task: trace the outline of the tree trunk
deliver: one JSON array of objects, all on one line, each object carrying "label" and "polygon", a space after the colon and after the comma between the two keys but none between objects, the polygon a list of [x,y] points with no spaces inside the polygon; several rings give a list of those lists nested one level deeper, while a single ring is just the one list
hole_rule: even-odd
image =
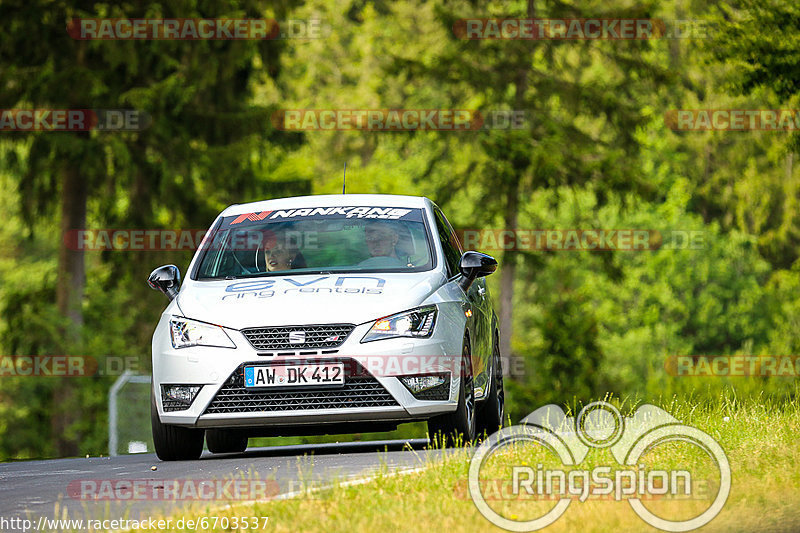
[{"label": "tree trunk", "polygon": [[[81,328],[83,324],[82,305],[85,283],[84,254],[82,250],[72,250],[66,244],[69,230],[83,229],[86,225],[86,217],[88,189],[86,181],[75,162],[63,167],[62,174],[60,208],[61,213],[60,242],[56,296],[58,312],[67,320],[61,344],[66,355],[80,346]],[[79,444],[67,436],[67,429],[78,418],[74,406],[75,390],[69,377],[62,377],[54,386],[51,422],[52,439],[58,456],[75,456],[79,454]]]},{"label": "tree trunk", "polygon": [[[500,333],[500,353],[507,358],[507,363],[503,365],[504,374],[508,375],[512,370],[511,358],[512,354],[511,341],[513,330],[513,298],[517,264],[517,255],[515,251],[504,251],[503,256],[503,262],[501,272],[500,315],[499,319]],[[511,176],[509,186],[506,192],[506,211],[504,215],[504,230],[516,231],[518,223],[519,197],[522,178],[520,172],[524,172],[528,169],[514,169],[519,172]],[[520,110],[525,109],[525,96],[528,86],[528,80],[530,56],[523,52],[520,67],[516,74],[515,85],[515,109]],[[527,18],[531,19],[535,18],[535,11],[534,0],[527,0]]]},{"label": "tree trunk", "polygon": [[[499,346],[501,355],[507,358],[511,358],[511,339],[513,323],[513,305],[514,283],[516,272],[516,251],[504,251],[501,271],[500,308],[499,324],[500,330],[500,342]],[[508,193],[504,218],[504,229],[512,231],[517,230],[519,181],[515,182]],[[507,360],[503,366],[504,372],[507,376],[512,370],[511,361]]]},{"label": "tree trunk", "polygon": [[82,303],[85,284],[84,254],[82,250],[73,250],[66,246],[68,231],[73,230],[84,229],[86,224],[87,187],[84,179],[79,170],[71,165],[63,169],[61,193],[61,225],[60,230],[61,236],[58,267],[58,274],[56,294],[57,302],[57,307],[61,315],[70,320],[65,332],[67,343],[74,343],[79,341],[80,329],[83,324]]},{"label": "tree trunk", "polygon": [[[140,163],[134,170],[133,181],[131,189],[131,205],[135,207],[126,215],[133,229],[154,230],[153,196],[156,190],[156,183],[152,177],[152,171],[147,161],[146,144],[141,134],[129,147],[133,154]],[[145,299],[150,295],[151,290],[145,281],[151,270],[156,266],[151,255],[146,253],[135,253],[131,258],[124,257],[134,275],[134,286],[130,288],[130,296],[134,299],[138,298]],[[148,346],[153,333],[146,328],[138,328],[128,334],[137,339],[137,345]],[[149,351],[139,355],[139,369],[150,369],[150,356]],[[147,320],[146,312],[138,315],[141,320]]]}]

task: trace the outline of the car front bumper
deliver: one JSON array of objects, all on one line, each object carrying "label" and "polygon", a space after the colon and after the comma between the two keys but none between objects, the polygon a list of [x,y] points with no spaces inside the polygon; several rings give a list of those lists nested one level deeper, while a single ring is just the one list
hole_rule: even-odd
[{"label": "car front bumper", "polygon": [[[165,314],[158,325],[153,340],[153,384],[161,423],[192,427],[215,428],[261,428],[362,422],[369,423],[376,422],[399,423],[425,419],[456,410],[462,363],[460,337],[447,327],[437,327],[432,336],[426,339],[399,338],[360,343],[372,323],[357,325],[342,345],[334,350],[317,350],[315,354],[300,350],[292,355],[261,356],[240,331],[225,329],[238,348],[195,347],[178,349],[172,347],[169,331],[169,316]],[[243,402],[239,412],[213,412],[212,403],[224,387],[230,386],[231,377],[245,365],[266,365],[299,361],[306,362],[340,360],[353,360],[366,371],[365,378],[376,381],[391,399],[376,407],[325,407],[322,401],[319,408],[295,408],[284,405],[277,408],[248,407],[254,403]],[[427,373],[441,373],[449,376],[449,394],[446,400],[425,400],[416,398],[398,378],[403,375],[418,375]],[[202,385],[189,408],[176,411],[165,410],[161,392],[162,385]],[[288,396],[297,391],[315,389],[311,386],[283,391]],[[279,395],[280,391],[269,391],[273,395]]]}]

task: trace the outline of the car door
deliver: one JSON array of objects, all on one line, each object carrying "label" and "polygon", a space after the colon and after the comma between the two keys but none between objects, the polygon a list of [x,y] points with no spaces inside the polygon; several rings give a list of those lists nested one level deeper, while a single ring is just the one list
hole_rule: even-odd
[{"label": "car door", "polygon": [[[466,297],[473,315],[469,320],[471,336],[472,365],[476,391],[480,396],[486,384],[488,364],[490,360],[491,351],[490,322],[491,316],[486,293],[485,279],[481,278],[473,283],[467,292]],[[448,279],[451,279],[459,274],[458,266],[463,250],[455,232],[440,209],[436,208],[434,210],[438,234],[443,248],[448,271]]]}]

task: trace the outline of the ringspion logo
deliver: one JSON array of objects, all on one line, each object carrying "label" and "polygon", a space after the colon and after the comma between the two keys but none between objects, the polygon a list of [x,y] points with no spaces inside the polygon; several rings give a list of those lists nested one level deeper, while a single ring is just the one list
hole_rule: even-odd
[{"label": "ringspion logo", "polygon": [[[651,526],[667,531],[689,531],[706,525],[719,513],[726,502],[731,488],[731,468],[724,450],[710,435],[694,427],[682,424],[667,412],[653,405],[643,405],[630,417],[623,417],[614,406],[606,402],[594,402],[583,408],[576,418],[567,416],[557,405],[547,405],[528,415],[520,425],[505,428],[493,434],[478,447],[470,462],[468,478],[470,496],[481,514],[496,526],[513,531],[536,531],[551,525],[563,515],[574,501],[583,502],[591,498],[610,499],[627,502],[635,513]],[[696,446],[714,462],[719,473],[719,483],[711,504],[699,515],[683,520],[671,520],[653,513],[641,502],[667,495],[677,497],[691,495],[697,486],[690,471],[683,469],[647,469],[641,459],[653,449],[672,441],[684,442]],[[515,516],[505,516],[489,505],[487,497],[481,490],[487,485],[480,475],[488,459],[501,460],[503,448],[525,443],[541,446],[556,455],[566,469],[514,464],[509,482],[513,496],[523,491],[534,499],[558,499],[556,505],[540,517],[522,521]],[[590,469],[579,468],[592,448],[609,449],[619,466],[615,469],[603,464]],[[702,483],[703,491],[708,483]]]}]

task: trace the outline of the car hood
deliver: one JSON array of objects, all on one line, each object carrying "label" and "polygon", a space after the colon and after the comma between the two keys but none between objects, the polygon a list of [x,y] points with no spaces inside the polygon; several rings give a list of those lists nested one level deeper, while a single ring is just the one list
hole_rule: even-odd
[{"label": "car hood", "polygon": [[185,317],[237,329],[275,325],[292,325],[338,323],[359,324],[420,305],[446,281],[442,273],[433,271],[428,273],[326,274],[299,275],[218,281],[185,281],[178,297],[178,306]]}]

